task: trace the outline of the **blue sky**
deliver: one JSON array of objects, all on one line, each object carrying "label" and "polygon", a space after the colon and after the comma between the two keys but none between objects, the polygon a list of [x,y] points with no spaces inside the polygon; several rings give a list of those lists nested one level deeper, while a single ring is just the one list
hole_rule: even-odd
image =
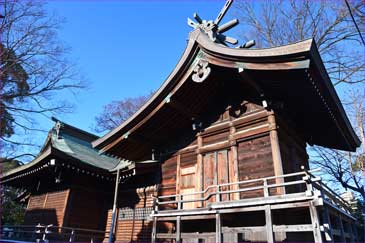
[{"label": "blue sky", "polygon": [[[59,33],[59,37],[67,46],[71,47],[70,58],[77,63],[89,85],[88,89],[82,90],[75,96],[70,95],[66,97],[71,102],[77,104],[74,113],[57,116],[62,120],[90,132],[96,115],[101,112],[103,105],[115,100],[142,95],[157,89],[172,70],[179,59],[185,47],[188,34],[192,29],[186,24],[187,17],[192,18],[193,12],[198,12],[203,19],[215,19],[225,1],[52,1],[46,6],[49,12],[55,12],[60,16],[65,17],[66,21]],[[41,125],[47,130],[54,124],[50,121],[41,121]],[[229,14],[224,18],[229,21]]]}]

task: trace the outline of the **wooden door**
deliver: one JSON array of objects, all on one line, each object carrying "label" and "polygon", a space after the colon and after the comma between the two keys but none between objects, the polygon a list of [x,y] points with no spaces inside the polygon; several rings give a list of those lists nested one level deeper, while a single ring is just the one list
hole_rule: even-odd
[{"label": "wooden door", "polygon": [[[217,151],[210,153],[204,154],[203,166],[204,190],[208,188],[209,186],[228,183],[230,182],[230,167],[229,158],[230,158],[228,150],[220,150],[222,151]],[[229,194],[224,194],[221,196],[221,200],[229,200]],[[229,190],[228,186],[224,186],[219,189],[225,191]],[[206,195],[216,191],[214,188],[208,190]],[[211,197],[208,201],[213,203],[216,199],[215,197]]]},{"label": "wooden door", "polygon": [[[217,168],[218,184],[220,185],[224,184],[229,183],[229,171],[228,150],[217,151]],[[229,194],[222,194],[221,196],[221,200],[224,201],[225,201],[229,200]],[[230,189],[229,186],[223,186],[219,188],[222,191],[227,191]]]},{"label": "wooden door", "polygon": [[[205,190],[210,186],[217,184],[216,181],[216,175],[215,170],[216,172],[216,167],[215,163],[216,159],[215,156],[217,155],[213,152],[214,153],[209,153],[204,155],[203,160],[203,176],[204,184],[203,182],[204,187],[203,189]],[[210,188],[212,189],[208,189],[204,195],[205,196],[206,196],[210,193],[214,192],[214,188]],[[208,201],[210,202],[214,202],[215,201],[215,197],[210,197]]]},{"label": "wooden door", "polygon": [[[181,167],[180,170],[180,194],[188,194],[193,193],[195,192],[196,174],[196,165],[192,165],[194,166]],[[183,203],[182,208],[185,209],[189,209],[194,208],[195,203],[193,202],[189,202],[187,203]],[[184,200],[194,199],[196,195],[188,195],[181,198]]]}]

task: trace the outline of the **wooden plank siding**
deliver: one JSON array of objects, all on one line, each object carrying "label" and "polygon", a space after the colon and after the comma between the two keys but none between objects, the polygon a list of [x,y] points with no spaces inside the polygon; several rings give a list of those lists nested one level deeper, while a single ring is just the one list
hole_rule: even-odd
[{"label": "wooden plank siding", "polygon": [[39,195],[31,195],[29,199],[28,205],[25,213],[24,222],[25,225],[35,225],[39,223],[44,224],[52,224],[58,226],[63,226],[64,224],[65,209],[66,207],[69,193],[70,189],[61,190],[57,191],[44,193]]},{"label": "wooden plank siding", "polygon": [[[144,208],[153,206],[153,202],[152,195],[156,195],[156,191],[154,190],[145,191],[144,189],[138,189],[133,192],[128,191],[120,192],[119,199],[120,204],[118,206],[116,222],[114,231],[115,233],[115,242],[129,242],[133,241],[144,242],[151,242],[152,222],[151,218],[141,219],[120,219],[118,216],[121,208],[129,207],[132,209]],[[106,233],[105,237],[108,237],[110,229],[112,216],[112,209],[110,208],[107,213],[107,216],[105,229]],[[132,204],[128,205],[128,199],[132,196],[137,196],[138,203]]]},{"label": "wooden plank siding", "polygon": [[[90,191],[83,189],[72,189],[70,192],[70,199],[67,206],[68,209],[65,218],[65,224],[69,227],[90,229],[101,230],[105,229],[106,215],[106,210],[105,208],[106,200],[111,198],[105,198],[104,193],[95,191]],[[94,212],[96,213],[89,213]]]},{"label": "wooden plank siding", "polygon": [[[236,117],[229,116],[233,112],[229,110],[224,111],[225,115],[221,115],[217,120],[197,134],[191,144],[197,144],[196,150],[187,150],[187,147],[181,148],[169,157],[164,160],[161,167],[162,175],[161,185],[159,195],[170,195],[180,193],[181,173],[181,168],[183,168],[196,165],[196,175],[195,180],[196,184],[195,191],[198,189],[203,190],[211,185],[265,177],[274,175],[273,161],[269,133],[268,115],[266,110],[260,109],[257,105],[246,103],[247,108],[246,113]],[[222,195],[222,200],[238,199],[238,195]],[[237,185],[230,188],[221,188],[225,190],[237,188]],[[177,205],[168,205],[164,206],[175,208]],[[196,203],[196,207],[203,206],[201,203]],[[240,193],[249,195],[253,192]],[[201,162],[197,163],[200,158]],[[211,198],[210,201],[216,200]]]},{"label": "wooden plank siding", "polygon": [[[259,137],[253,138],[249,140],[240,142],[238,144],[238,158],[239,180],[241,181],[266,177],[273,176],[274,174],[274,170],[271,151],[270,138],[268,134]],[[263,190],[257,190],[253,191],[240,193],[240,197],[243,198],[257,197],[258,195],[263,196]],[[245,188],[255,186],[261,186],[263,183],[250,183],[248,184],[240,185],[240,188]]]},{"label": "wooden plank siding", "polygon": [[[284,122],[279,120],[279,127],[278,132],[280,143],[280,150],[282,158],[283,169],[285,174],[296,172],[301,170],[302,165],[308,169],[309,167],[308,159],[308,155],[306,151],[306,143],[300,139],[300,136],[291,129],[290,129],[289,125]],[[297,185],[291,187],[285,188],[289,191],[287,193],[295,192],[304,190],[305,185]],[[300,178],[298,178],[294,177],[290,180],[296,180]],[[285,181],[289,181],[287,178]]]}]

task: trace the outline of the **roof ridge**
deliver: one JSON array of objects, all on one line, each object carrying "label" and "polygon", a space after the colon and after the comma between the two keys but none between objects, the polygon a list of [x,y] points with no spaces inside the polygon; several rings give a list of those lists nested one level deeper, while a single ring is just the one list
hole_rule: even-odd
[{"label": "roof ridge", "polygon": [[[78,133],[80,133],[89,137],[95,140],[99,138],[99,136],[92,133],[86,131],[74,126],[62,121],[57,118],[52,116],[51,118],[52,120],[53,121],[57,123],[58,122],[63,126],[61,127],[65,127],[74,131]],[[56,128],[56,125],[52,127],[52,129]]]}]

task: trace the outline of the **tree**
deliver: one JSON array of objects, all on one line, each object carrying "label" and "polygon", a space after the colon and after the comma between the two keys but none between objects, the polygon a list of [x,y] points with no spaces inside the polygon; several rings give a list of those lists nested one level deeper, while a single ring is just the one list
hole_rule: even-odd
[{"label": "tree", "polygon": [[[345,189],[354,191],[362,196],[362,202],[365,198],[364,183],[363,173],[365,172],[364,165],[364,152],[363,147],[358,149],[358,151],[354,153],[318,147],[314,147],[313,149],[315,153],[312,156],[312,164],[318,167],[322,168],[324,174],[327,175],[327,181],[331,182],[335,184],[340,184]],[[360,92],[356,93],[351,93],[347,96],[351,99],[349,103],[345,103],[346,110],[353,124],[355,129],[360,136],[362,142],[364,143],[364,111],[363,96]]]},{"label": "tree", "polygon": [[40,116],[50,117],[54,113],[70,111],[73,105],[58,98],[67,91],[73,92],[84,87],[75,65],[66,59],[66,55],[69,51],[58,38],[57,31],[62,23],[62,19],[54,15],[49,15],[44,8],[45,3],[41,1],[23,0],[0,0],[0,6],[2,10],[0,22],[1,41],[0,46],[0,93],[1,97],[0,104],[0,144],[2,151],[3,162],[24,156],[32,155],[32,152],[24,152],[31,147],[38,147],[36,142],[24,138],[35,132],[46,132],[37,127],[36,119]]},{"label": "tree", "polygon": [[[344,91],[341,97],[346,109],[359,136],[364,143],[364,127],[363,86],[365,81],[364,48],[361,38],[351,17],[352,12],[357,25],[363,26],[365,17],[365,4],[361,1],[351,1],[349,10],[344,1],[315,1],[305,0],[301,1],[289,0],[273,1],[267,0],[265,1],[251,1],[239,2],[236,6],[237,14],[246,31],[242,36],[246,39],[255,39],[258,47],[271,47],[295,42],[310,38],[314,38],[329,75],[334,85],[341,85],[340,91]],[[364,164],[363,148],[359,148],[357,152],[351,153],[314,146],[309,153],[311,163],[323,168],[323,178],[340,186],[345,189],[350,189],[360,194],[364,199],[364,183],[362,177],[364,170]],[[357,94],[355,99],[353,94]]]},{"label": "tree", "polygon": [[[0,203],[1,209],[1,225],[21,225],[23,222],[25,210],[25,205],[14,200],[19,196],[20,190],[6,186],[2,186],[0,191],[1,191]],[[22,164],[18,161],[14,160],[12,161],[6,162],[2,164],[2,171],[5,172],[9,170],[14,169]]]},{"label": "tree", "polygon": [[[305,0],[301,1],[289,0],[285,0],[273,1],[268,0],[264,1],[239,1],[236,6],[237,12],[237,16],[241,21],[245,29],[244,39],[255,39],[258,47],[272,47],[292,43],[310,38],[314,38],[328,72],[334,84],[346,83],[350,84],[363,83],[365,79],[364,74],[364,49],[358,32],[351,18],[350,14],[344,1],[317,1]],[[364,25],[365,7],[362,1],[351,1],[352,10],[356,21],[360,25]]]},{"label": "tree", "polygon": [[125,121],[130,117],[151,97],[152,93],[151,93],[133,98],[128,98],[121,100],[112,102],[104,106],[102,112],[98,115],[95,118],[96,123],[94,127],[94,130],[99,133],[111,130],[113,129]]}]

